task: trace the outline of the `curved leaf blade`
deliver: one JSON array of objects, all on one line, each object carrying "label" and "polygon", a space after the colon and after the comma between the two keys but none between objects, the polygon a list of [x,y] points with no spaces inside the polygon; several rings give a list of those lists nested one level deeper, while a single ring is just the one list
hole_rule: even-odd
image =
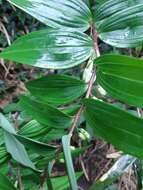
[{"label": "curved leaf blade", "polygon": [[43,29],[45,30],[41,30],[34,32],[33,32],[22,37],[21,37],[17,40],[9,47],[0,54],[0,57],[13,61],[20,63],[25,64],[31,65],[36,67],[54,69],[61,69],[70,68],[78,65],[82,63],[88,59],[93,51],[93,46],[91,38],[87,35],[83,33],[77,32],[67,32],[59,30],[47,29]]},{"label": "curved leaf blade", "polygon": [[26,151],[24,146],[11,134],[5,131],[4,134],[6,148],[9,154],[10,153],[12,157],[12,158],[18,162],[19,163],[27,167],[29,167],[34,170],[36,170],[35,166],[34,165],[30,159]]},{"label": "curved leaf blade", "polygon": [[143,146],[143,129],[142,125],[143,123],[143,119],[137,117],[125,111],[107,103],[97,100],[89,99],[85,99],[84,102],[86,108],[85,109],[85,116],[88,123],[93,129],[95,133],[97,136],[102,138],[111,143],[120,150],[121,150],[128,154],[141,158],[143,158],[143,154],[142,150]]},{"label": "curved leaf blade", "polygon": [[14,128],[10,123],[5,117],[4,115],[0,113],[0,127],[1,127],[6,131],[12,134],[16,134],[16,132]]},{"label": "curved leaf blade", "polygon": [[87,85],[82,81],[74,77],[69,76],[65,75],[49,75],[38,79],[34,80],[27,83],[26,86],[32,95],[36,97],[41,99],[42,101],[51,103],[56,104],[64,104],[72,102],[74,100],[75,100],[85,93],[87,89]]},{"label": "curved leaf blade", "polygon": [[18,141],[19,139],[19,143],[20,141],[26,148],[30,149],[34,152],[38,153],[40,155],[44,155],[50,152],[50,153],[53,152],[53,154],[56,149],[55,147],[48,144],[43,143],[36,140],[31,139],[20,135],[17,135],[15,136]]},{"label": "curved leaf blade", "polygon": [[98,69],[97,74],[97,80],[100,85],[113,97],[132,105],[136,106],[137,107],[143,107],[143,77],[142,73],[143,69],[143,60],[127,56],[107,54],[102,56],[95,61],[96,64]]},{"label": "curved leaf blade", "polygon": [[107,43],[113,46],[118,47],[124,48],[129,47],[135,47],[139,46],[143,44],[143,37],[142,33],[143,27],[143,22],[142,18],[143,14],[143,3],[141,0],[133,1],[119,0],[115,1],[110,0],[106,1],[103,1],[96,10],[97,30],[98,28],[99,36],[100,38]]},{"label": "curved leaf blade", "polygon": [[72,160],[71,156],[70,145],[71,136],[70,135],[66,135],[62,137],[62,141],[64,154],[66,163],[68,176],[70,185],[72,190],[78,190],[78,186],[77,185],[75,173]]},{"label": "curved leaf blade", "polygon": [[88,29],[92,18],[91,13],[87,5],[81,0],[54,0],[23,0],[21,1],[17,0],[7,0],[11,3],[37,19],[47,25],[51,27],[61,29],[61,28],[65,30],[77,30],[84,31]]},{"label": "curved leaf blade", "polygon": [[72,119],[67,115],[62,112],[58,109],[45,103],[39,101],[34,99],[35,98],[23,96],[22,98],[21,96],[20,104],[22,108],[23,109],[30,115],[40,123],[44,125],[46,125],[53,128],[59,128],[64,129],[62,128],[67,128],[71,125],[72,121]]}]

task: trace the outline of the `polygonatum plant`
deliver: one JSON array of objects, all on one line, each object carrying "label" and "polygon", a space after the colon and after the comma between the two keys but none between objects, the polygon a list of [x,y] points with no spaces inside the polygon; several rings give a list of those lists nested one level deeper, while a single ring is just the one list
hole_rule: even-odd
[{"label": "polygonatum plant", "polygon": [[[25,113],[29,118],[27,122],[18,129],[13,126],[2,113],[0,116],[0,121],[2,141],[0,144],[0,164],[4,163],[13,158],[13,165],[16,167],[25,167],[24,173],[21,169],[21,174],[24,182],[26,176],[32,176],[32,181],[33,187],[29,187],[26,183],[25,189],[35,190],[37,187],[46,190],[64,190],[69,187],[73,190],[78,190],[77,179],[83,174],[75,171],[72,159],[83,152],[88,146],[80,147],[73,150],[71,147],[71,140],[74,134],[78,134],[83,139],[87,142],[89,139],[89,133],[84,129],[80,127],[82,123],[86,124],[91,128],[96,138],[101,138],[112,144],[125,155],[120,159],[124,161],[124,165],[119,169],[125,170],[132,163],[136,160],[135,157],[143,159],[143,121],[141,117],[143,102],[143,59],[130,55],[123,55],[113,52],[109,54],[101,54],[99,43],[103,42],[114,48],[131,48],[136,51],[143,43],[143,0],[101,0],[97,1],[79,0],[7,0],[12,4],[46,25],[45,29],[29,33],[19,38],[9,47],[0,53],[1,58],[23,64],[46,69],[57,70],[58,74],[49,75],[27,82],[26,86],[28,91],[26,95],[22,96],[18,105],[20,113]],[[54,163],[62,159],[66,165],[67,176],[57,178],[51,176],[51,174]],[[3,190],[19,188],[22,189],[20,182],[14,186],[4,175],[2,178],[5,186],[0,185]],[[72,67],[81,68],[81,73],[77,76],[71,76],[68,72]],[[115,102],[119,102],[127,107],[131,107],[138,112],[138,115],[131,113],[131,110],[125,109]],[[89,189],[105,189],[105,184],[96,183]],[[97,86],[105,92],[99,97],[95,90]],[[50,144],[55,141],[60,138],[59,145]],[[115,176],[112,176],[113,170],[110,174],[111,181],[115,180]],[[119,171],[116,176],[120,176],[123,172]],[[123,163],[119,160],[120,165]]]}]

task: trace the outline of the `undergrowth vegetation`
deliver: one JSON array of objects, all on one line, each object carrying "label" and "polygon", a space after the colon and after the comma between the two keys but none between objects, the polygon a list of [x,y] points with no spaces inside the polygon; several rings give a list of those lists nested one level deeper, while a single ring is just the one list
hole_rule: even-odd
[{"label": "undergrowth vegetation", "polygon": [[[5,60],[30,66],[42,69],[44,70],[44,74],[31,80],[26,83],[26,92],[20,96],[19,101],[8,105],[4,108],[0,114],[0,134],[1,138],[0,145],[0,189],[7,190],[12,190],[16,189],[23,190],[64,190],[69,189],[74,190],[85,189],[78,181],[83,175],[89,183],[88,189],[93,190],[122,189],[122,184],[118,187],[117,180],[133,165],[136,178],[136,189],[142,189],[143,127],[142,113],[143,101],[143,61],[140,57],[142,56],[143,30],[143,1],[115,0],[101,0],[97,1],[77,0],[8,0],[7,6],[12,6],[14,12],[12,17],[21,18],[21,10],[18,15],[16,10],[20,9],[26,13],[24,19],[33,24],[28,32],[25,27],[25,35],[21,36],[22,34],[18,29],[22,26],[17,25],[18,35],[12,38],[13,43],[7,38],[8,45],[4,39],[0,42],[3,46],[0,58]],[[82,156],[85,152],[89,159],[94,151],[95,139],[103,139],[105,143],[104,146],[110,143],[116,148],[114,154],[110,155],[112,159],[116,157],[116,161],[111,160],[107,163],[111,168],[104,174],[97,175],[95,181],[90,179]],[[7,32],[11,33],[12,29],[10,24]],[[50,70],[50,74],[45,74],[46,70]],[[80,163],[80,168],[77,163],[77,158]],[[97,169],[91,166],[92,171]],[[3,35],[8,36],[5,32]],[[44,24],[39,24],[39,21]]]}]

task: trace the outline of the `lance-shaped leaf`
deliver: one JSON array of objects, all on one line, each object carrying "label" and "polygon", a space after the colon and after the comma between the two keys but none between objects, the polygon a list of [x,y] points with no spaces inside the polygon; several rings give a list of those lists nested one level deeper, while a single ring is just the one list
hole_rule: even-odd
[{"label": "lance-shaped leaf", "polygon": [[143,119],[137,117],[125,111],[107,103],[97,100],[89,99],[85,99],[84,102],[86,108],[85,111],[85,116],[88,123],[93,129],[95,133],[95,135],[102,138],[111,143],[120,150],[124,151],[126,153],[136,156],[140,158],[143,158],[143,151],[142,153],[143,145],[143,126],[142,128],[143,123]]},{"label": "lance-shaped leaf", "polygon": [[11,3],[26,12],[34,17],[40,21],[51,27],[61,29],[61,28],[65,30],[77,30],[84,31],[88,29],[92,18],[91,13],[87,5],[81,0],[45,0],[17,0],[7,0]]},{"label": "lance-shaped leaf", "polygon": [[143,4],[142,0],[133,1],[121,0],[112,1],[114,0],[109,0],[107,1],[103,1],[98,7],[95,11],[96,13],[96,17],[97,29],[99,33],[99,37],[104,41],[109,44],[114,46],[123,48],[128,47],[136,47],[142,45],[143,41],[143,36],[142,32],[143,28],[143,18],[142,20],[143,14]]},{"label": "lance-shaped leaf", "polygon": [[82,81],[74,77],[63,75],[50,75],[28,82],[26,86],[33,96],[37,97],[46,102],[52,103],[55,104],[65,104],[71,102],[79,97],[84,94],[87,88],[87,85]]},{"label": "lance-shaped leaf", "polygon": [[11,183],[7,177],[0,173],[0,189],[3,190],[16,190],[16,189],[12,183]]},{"label": "lance-shaped leaf", "polygon": [[36,170],[36,169],[34,165],[30,159],[26,151],[24,146],[15,138],[17,137],[15,137],[11,134],[5,131],[4,134],[5,139],[5,143],[7,151],[11,154],[12,158],[21,164],[27,167],[29,167],[35,170]]},{"label": "lance-shaped leaf", "polygon": [[36,67],[45,68],[56,69],[60,69],[69,68],[77,65],[82,63],[87,60],[93,51],[91,38],[85,34],[78,32],[68,32],[50,29],[45,29],[39,31],[33,32],[20,38],[14,42],[12,46],[9,47],[0,54],[0,57],[20,63],[25,64],[32,65]]},{"label": "lance-shaped leaf", "polygon": [[[4,115],[0,114],[0,118],[2,122],[1,121],[0,128],[1,126],[3,130],[8,133],[13,135],[13,137],[12,138],[16,140],[14,141],[18,141],[19,139],[19,143],[22,143],[26,148],[31,149],[40,154],[40,155],[45,154],[49,152],[53,152],[55,151],[55,147],[38,141],[36,140],[31,139],[27,137],[17,134],[12,124],[6,119]],[[35,120],[34,125],[35,123],[34,127],[36,127],[38,124]]]},{"label": "lance-shaped leaf", "polygon": [[131,57],[119,55],[112,55],[108,54],[110,55],[104,55],[95,61],[97,65],[98,70],[97,75],[97,80],[100,85],[113,97],[132,105],[134,105],[138,107],[143,107],[143,73],[142,75],[143,69],[143,60]]},{"label": "lance-shaped leaf", "polygon": [[67,169],[68,176],[71,189],[72,190],[78,190],[78,186],[77,185],[75,173],[72,160],[70,146],[71,136],[69,135],[65,135],[64,137],[63,135],[62,142],[63,146],[63,150],[65,158],[66,165]]},{"label": "lance-shaped leaf", "polygon": [[33,99],[35,98],[23,96],[20,101],[20,104],[23,109],[27,111],[26,112],[40,123],[44,125],[47,125],[54,128],[67,128],[71,125],[72,121],[72,120],[69,116],[62,112],[58,109],[54,107],[40,101]]}]

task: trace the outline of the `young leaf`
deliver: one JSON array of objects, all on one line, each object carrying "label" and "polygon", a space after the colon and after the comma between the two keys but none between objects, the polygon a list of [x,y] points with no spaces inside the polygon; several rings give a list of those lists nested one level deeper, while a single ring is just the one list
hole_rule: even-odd
[{"label": "young leaf", "polygon": [[20,101],[20,104],[23,109],[27,111],[26,112],[40,123],[44,125],[47,125],[54,128],[67,128],[71,125],[72,121],[72,119],[67,115],[62,112],[54,107],[51,106],[47,104],[34,99],[34,98],[23,96]]},{"label": "young leaf", "polygon": [[9,180],[7,177],[0,173],[0,189],[3,190],[16,190],[16,189],[13,185]]},{"label": "young leaf", "polygon": [[35,170],[36,169],[34,165],[31,160],[30,160],[28,155],[26,151],[24,146],[11,134],[5,131],[4,133],[5,143],[7,151],[11,154],[12,158],[21,164],[27,167],[29,167]]},{"label": "young leaf", "polygon": [[116,147],[126,153],[136,156],[140,158],[143,158],[143,154],[142,150],[143,146],[143,126],[142,128],[143,119],[137,117],[125,111],[107,103],[96,100],[90,99],[86,99],[84,102],[86,108],[85,111],[85,116],[88,123],[93,129],[95,133],[95,135],[104,139],[111,143]]},{"label": "young leaf", "polygon": [[0,54],[0,57],[10,60],[15,61],[19,63],[31,65],[42,68],[59,69],[70,68],[82,63],[88,59],[93,51],[93,46],[91,38],[85,34],[78,32],[67,32],[59,30],[49,29],[45,29],[39,31],[33,32],[20,38],[14,42],[12,46],[9,47]]},{"label": "young leaf", "polygon": [[78,190],[78,186],[77,185],[75,173],[72,160],[71,156],[70,145],[71,136],[69,135],[65,135],[64,137],[63,135],[62,141],[64,154],[67,168],[68,178],[69,176],[69,181],[71,188],[71,190]]},{"label": "young leaf", "polygon": [[71,102],[79,97],[84,94],[87,88],[87,85],[82,81],[74,77],[63,75],[50,75],[28,82],[26,86],[33,96],[40,98],[43,101],[55,104],[65,104]]},{"label": "young leaf", "polygon": [[136,47],[142,45],[143,37],[142,31],[143,29],[143,18],[142,20],[143,12],[143,2],[140,0],[135,1],[137,2],[122,0],[124,1],[118,0],[114,1],[110,0],[106,1],[103,1],[98,8],[94,11],[96,11],[96,19],[97,29],[99,33],[99,37],[104,41],[109,44],[113,46],[124,48],[129,47]]},{"label": "young leaf", "polygon": [[131,57],[120,55],[112,55],[108,54],[102,56],[95,61],[96,64],[98,69],[97,74],[97,80],[100,85],[110,94],[115,98],[116,98],[129,104],[133,105],[137,107],[143,107],[143,76],[142,72],[143,68],[143,60]]},{"label": "young leaf", "polygon": [[81,0],[54,0],[21,0],[23,1],[17,0],[7,0],[11,3],[26,12],[34,17],[40,21],[51,27],[56,28],[67,30],[77,30],[84,31],[88,29],[89,28],[92,16],[90,11],[86,4]]}]

